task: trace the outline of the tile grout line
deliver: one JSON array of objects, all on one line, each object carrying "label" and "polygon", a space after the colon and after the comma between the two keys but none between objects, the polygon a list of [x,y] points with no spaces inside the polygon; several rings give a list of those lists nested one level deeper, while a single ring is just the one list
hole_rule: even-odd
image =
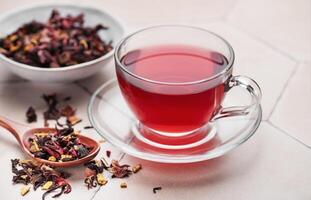
[{"label": "tile grout line", "polygon": [[267,123],[272,126],[272,127],[276,129],[288,137],[304,146],[308,148],[309,149],[311,149],[311,146],[308,145],[303,142],[295,137],[288,133],[284,130],[274,124],[270,121],[269,120],[265,123]]},{"label": "tile grout line", "polygon": [[101,186],[99,187],[98,188],[93,194],[90,200],[93,200],[101,188]]},{"label": "tile grout line", "polygon": [[294,68],[290,74],[290,75],[283,86],[281,90],[281,92],[277,98],[276,101],[273,106],[269,114],[268,115],[267,120],[269,121],[275,110],[279,102],[282,98],[288,86],[297,72],[300,67],[300,63],[297,63],[294,67]]},{"label": "tile grout line", "polygon": [[20,79],[16,80],[8,80],[0,81],[0,84],[15,84],[29,82],[28,80],[23,79]]},{"label": "tile grout line", "polygon": [[297,63],[300,61],[294,57],[286,52],[276,47],[265,40],[249,32],[242,28],[238,27],[233,24],[227,19],[226,19],[223,21],[232,27],[244,33],[251,38],[256,41],[264,45],[272,50],[277,53],[287,58],[296,63]]},{"label": "tile grout line", "polygon": [[84,91],[91,96],[92,96],[93,93],[90,91],[92,90],[90,90],[86,87],[78,82],[72,82]]}]

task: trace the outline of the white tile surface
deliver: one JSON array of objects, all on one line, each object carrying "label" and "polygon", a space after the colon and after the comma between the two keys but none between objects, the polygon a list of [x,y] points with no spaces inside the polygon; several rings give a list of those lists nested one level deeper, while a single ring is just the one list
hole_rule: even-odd
[{"label": "white tile surface", "polygon": [[122,0],[96,0],[91,2],[87,0],[82,0],[81,3],[86,3],[91,4],[101,8],[106,9],[116,14],[129,26],[149,26],[157,24],[167,24],[178,23],[187,24],[200,23],[204,23],[211,20],[220,19],[229,12],[235,0],[220,0],[216,1],[196,0],[189,1],[185,0],[175,1],[155,0],[151,1],[135,0],[126,1]]},{"label": "white tile surface", "polygon": [[299,67],[298,70],[289,83],[274,112],[271,117],[271,122],[285,131],[292,136],[303,142],[311,147],[311,129],[310,125],[311,121],[311,108],[310,104],[311,100],[311,63],[308,64],[304,64]]},{"label": "white tile surface", "polygon": [[[155,0],[151,2],[142,0],[91,0],[93,1],[85,0],[64,0],[61,2],[72,2],[78,4],[84,4],[104,9],[118,16],[128,26],[149,26],[157,24],[165,24],[180,23],[184,24],[203,23],[207,21],[220,19],[229,13],[236,0],[221,0],[215,1],[195,0],[189,1],[185,0],[175,1]],[[2,5],[0,10],[4,11],[14,9],[16,5],[25,5],[31,3],[45,3],[54,2],[51,0],[15,0],[13,5],[9,0],[1,0]]]},{"label": "white tile surface", "polygon": [[[115,179],[113,185],[99,191],[96,195],[95,200],[99,200],[109,196],[117,200],[126,199],[174,199],[185,200],[194,199],[199,200],[212,199],[231,200],[233,199],[246,200],[278,199],[287,200],[297,199],[302,200],[309,200],[311,197],[311,191],[309,187],[311,183],[311,175],[310,171],[311,163],[311,154],[309,149],[302,145],[265,123],[262,123],[256,134],[247,142],[232,152],[223,157],[209,161],[193,164],[174,165],[160,164],[144,161],[127,156],[123,160],[124,163],[142,163],[144,169],[127,180],[128,185],[128,189],[119,189],[120,180]],[[161,186],[163,189],[154,195],[152,191],[152,187]]]},{"label": "white tile surface", "polygon": [[240,0],[230,15],[229,20],[232,24],[254,35],[279,49],[280,50],[300,60],[311,60],[311,1],[307,0],[286,1],[280,0]]}]

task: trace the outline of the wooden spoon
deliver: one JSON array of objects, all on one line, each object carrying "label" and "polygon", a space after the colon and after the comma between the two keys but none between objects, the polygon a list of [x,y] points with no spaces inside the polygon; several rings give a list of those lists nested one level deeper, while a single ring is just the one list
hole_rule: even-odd
[{"label": "wooden spoon", "polygon": [[[28,139],[34,137],[34,134],[40,132],[48,133],[52,134],[56,133],[56,129],[50,128],[35,128],[31,129],[31,128],[25,125],[0,116],[0,127],[2,127],[10,132],[16,139],[20,145],[23,151],[34,160],[38,162],[46,164],[57,167],[70,167],[80,165],[87,162],[91,160],[99,153],[100,147],[99,143],[92,139],[88,137],[81,135],[76,136],[80,139],[80,140],[82,144],[84,144],[89,147],[92,147],[92,149],[87,156],[84,157],[76,160],[65,162],[55,162],[35,157],[34,156],[29,150],[30,146]],[[25,130],[27,130],[24,134],[20,134]]]}]

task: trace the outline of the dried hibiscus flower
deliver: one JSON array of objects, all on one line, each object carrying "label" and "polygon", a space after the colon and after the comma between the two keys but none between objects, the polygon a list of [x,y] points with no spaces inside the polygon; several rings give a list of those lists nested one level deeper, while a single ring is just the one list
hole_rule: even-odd
[{"label": "dried hibiscus flower", "polygon": [[[32,184],[35,191],[40,187],[47,191],[43,194],[42,199],[44,200],[47,195],[52,192],[59,189],[59,193],[55,194],[53,198],[61,196],[62,194],[66,194],[71,192],[71,185],[65,180],[70,176],[68,173],[58,170],[46,165],[35,162],[31,160],[27,160],[11,159],[12,167],[12,173],[16,174],[14,175],[12,180],[14,184],[21,183],[25,185]],[[30,187],[23,187],[21,191],[21,195],[26,195],[29,191]]]},{"label": "dried hibiscus flower", "polygon": [[118,161],[116,160],[112,160],[110,167],[109,166],[108,171],[112,174],[112,178],[122,178],[127,177],[132,174],[132,171],[128,168],[130,168],[130,166],[126,164],[120,165]]},{"label": "dried hibiscus flower", "polygon": [[[134,173],[131,169],[130,171],[130,166],[126,164],[120,165],[118,161],[114,160],[112,160],[110,164],[104,159],[103,158],[99,160],[92,160],[85,164],[86,167],[85,172],[85,177],[84,182],[86,185],[88,189],[90,189],[98,186],[99,185],[101,186],[106,184],[108,181],[103,175],[106,170],[111,176],[111,178],[124,178],[128,177]],[[139,164],[132,168],[133,169],[138,166],[140,166],[138,170],[135,171],[135,173],[139,171],[141,169],[141,165]],[[127,187],[126,183],[124,183],[122,188],[126,188]]]},{"label": "dried hibiscus flower", "polygon": [[36,157],[54,162],[66,162],[76,160],[87,156],[92,149],[92,148],[82,144],[77,136],[77,134],[72,127],[67,127],[69,128],[57,129],[55,133],[47,133],[45,132],[41,133],[39,132],[34,134],[34,137],[30,137],[28,141],[30,145],[29,149],[32,154]]},{"label": "dried hibiscus flower", "polygon": [[93,27],[84,27],[84,15],[82,14],[75,16],[68,15],[63,18],[57,10],[53,10],[48,21],[44,23],[33,21],[25,24],[12,33],[8,35],[4,38],[0,39],[0,52],[9,58],[18,62],[37,67],[46,68],[59,68],[86,62],[96,59],[106,54],[112,50],[111,42],[104,42],[99,36],[98,32],[108,28],[100,24]]},{"label": "dried hibiscus flower", "polygon": [[[76,109],[69,105],[66,105],[62,107],[59,106],[60,102],[57,96],[54,92],[54,94],[43,94],[42,98],[45,101],[48,108],[47,109],[43,114],[44,120],[44,126],[48,127],[48,120],[56,120],[58,125],[62,126],[64,126],[57,121],[62,117],[65,117],[66,119],[67,124],[64,125],[67,125],[72,126],[82,121],[82,119],[78,118],[76,115]],[[64,101],[68,101],[72,98],[71,97],[67,97],[62,100]]]},{"label": "dried hibiscus flower", "polygon": [[93,160],[83,165],[87,166],[86,167],[85,172],[85,177],[84,182],[86,185],[88,189],[90,189],[96,187],[97,187],[97,185],[101,186],[106,184],[108,181],[103,175],[104,169],[108,168],[107,167],[104,162],[103,160]]},{"label": "dried hibiscus flower", "polygon": [[48,125],[47,121],[50,120],[58,120],[60,117],[60,113],[58,108],[57,107],[57,106],[59,102],[57,98],[56,94],[48,94],[50,95],[43,94],[42,98],[46,103],[48,107],[46,111],[43,113],[44,121],[45,126],[49,126]]}]

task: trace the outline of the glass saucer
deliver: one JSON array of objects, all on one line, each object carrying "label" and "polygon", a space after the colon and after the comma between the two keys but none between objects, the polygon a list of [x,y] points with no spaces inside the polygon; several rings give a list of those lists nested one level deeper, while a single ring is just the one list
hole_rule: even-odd
[{"label": "glass saucer", "polygon": [[[169,148],[173,146],[161,145],[157,145],[135,132],[133,128],[137,125],[137,121],[124,100],[118,85],[117,80],[113,79],[101,86],[93,95],[89,103],[88,110],[89,119],[96,130],[101,136],[113,145],[119,148],[126,153],[135,157],[147,160],[165,163],[191,163],[210,159],[221,156],[248,140],[255,132],[261,122],[262,112],[260,105],[256,107],[246,115],[242,116],[229,117],[216,120],[215,122],[208,124],[208,126],[213,132],[212,137],[209,133],[203,140],[198,142],[193,146],[185,145],[180,148]],[[238,101],[241,96],[237,95],[235,97],[231,97],[230,102]]]}]

